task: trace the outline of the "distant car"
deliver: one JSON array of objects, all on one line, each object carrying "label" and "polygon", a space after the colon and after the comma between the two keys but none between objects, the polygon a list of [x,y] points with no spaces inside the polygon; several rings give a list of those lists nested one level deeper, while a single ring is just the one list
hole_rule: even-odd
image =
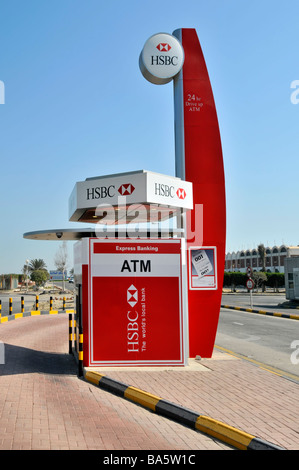
[{"label": "distant car", "polygon": [[69,279],[69,283],[74,283],[74,278],[72,277],[70,278]]}]

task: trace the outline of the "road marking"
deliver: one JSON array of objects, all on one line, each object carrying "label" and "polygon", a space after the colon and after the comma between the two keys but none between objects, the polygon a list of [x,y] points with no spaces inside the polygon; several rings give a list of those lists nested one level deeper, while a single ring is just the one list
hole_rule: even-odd
[{"label": "road marking", "polygon": [[268,369],[264,367],[260,366],[260,368],[267,371],[272,373],[273,374],[280,376],[281,376],[281,374],[277,372],[276,372],[273,370]]},{"label": "road marking", "polygon": [[238,353],[236,353],[220,346],[214,345],[215,349],[222,351],[233,356],[247,361],[254,365],[255,365],[262,369],[282,377],[293,381],[299,383],[299,376],[289,373],[286,372],[271,366],[269,366],[265,364]]}]

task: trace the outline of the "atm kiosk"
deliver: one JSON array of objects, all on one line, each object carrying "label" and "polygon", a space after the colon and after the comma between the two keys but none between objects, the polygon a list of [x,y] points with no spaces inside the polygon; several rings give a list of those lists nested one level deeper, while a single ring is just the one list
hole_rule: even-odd
[{"label": "atm kiosk", "polygon": [[71,221],[96,223],[95,237],[85,237],[74,244],[74,278],[78,290],[77,307],[77,321],[83,335],[83,367],[128,366],[185,366],[188,362],[188,329],[186,256],[184,230],[180,223],[186,210],[192,209],[192,184],[180,179],[142,170],[135,172],[103,176],[76,183],[69,201],[69,217]]},{"label": "atm kiosk", "polygon": [[188,331],[187,259],[184,221],[187,212],[193,208],[192,184],[179,178],[143,170],[89,178],[75,184],[69,199],[69,218],[71,222],[91,223],[93,228],[73,229],[58,229],[24,234],[24,238],[51,240],[74,240],[74,278],[76,286],[76,340],[74,351],[82,370],[87,367],[128,366],[186,366],[189,358]]}]

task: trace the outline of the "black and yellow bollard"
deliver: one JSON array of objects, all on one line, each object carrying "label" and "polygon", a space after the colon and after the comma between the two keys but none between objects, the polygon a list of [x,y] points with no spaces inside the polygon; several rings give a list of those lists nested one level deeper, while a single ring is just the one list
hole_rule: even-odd
[{"label": "black and yellow bollard", "polygon": [[39,309],[39,297],[40,296],[36,295],[36,311],[40,310]]},{"label": "black and yellow bollard", "polygon": [[54,298],[50,297],[50,311],[52,311],[53,307],[53,299]]},{"label": "black and yellow bollard", "polygon": [[0,317],[1,319],[2,306],[2,302],[0,299]]},{"label": "black and yellow bollard", "polygon": [[24,313],[24,298],[22,295],[21,300],[21,313]]},{"label": "black and yellow bollard", "polygon": [[13,300],[10,296],[9,301],[9,315],[11,315],[13,310]]},{"label": "black and yellow bollard", "polygon": [[73,335],[73,315],[71,314],[69,314],[69,354],[73,353],[72,352]]},{"label": "black and yellow bollard", "polygon": [[77,351],[77,343],[76,338],[77,340],[76,331],[76,321],[75,316],[74,314],[73,325],[73,339],[75,351]]},{"label": "black and yellow bollard", "polygon": [[83,331],[81,327],[79,329],[79,342],[78,361],[78,376],[81,377],[83,376]]},{"label": "black and yellow bollard", "polygon": [[66,297],[63,297],[63,311],[65,311],[66,301]]}]

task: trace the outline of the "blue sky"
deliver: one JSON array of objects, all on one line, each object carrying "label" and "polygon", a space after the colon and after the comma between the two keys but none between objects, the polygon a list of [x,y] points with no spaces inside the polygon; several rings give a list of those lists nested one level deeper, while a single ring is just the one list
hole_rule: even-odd
[{"label": "blue sky", "polygon": [[[205,57],[214,93],[221,133],[226,179],[227,213],[227,251],[256,247],[261,242],[266,245],[299,244],[298,197],[299,137],[299,106],[291,103],[291,82],[299,79],[298,56],[299,33],[297,14],[299,1],[187,0],[125,0],[84,0],[0,0],[0,80],[5,84],[5,104],[0,105],[1,208],[0,253],[0,273],[20,272],[27,258],[44,258],[49,269],[55,269],[54,258],[60,242],[31,241],[23,239],[23,232],[79,226],[68,221],[68,199],[75,183],[88,177],[142,169],[174,175],[173,91],[171,83],[163,86],[152,85],[142,77],[138,64],[139,55],[148,36],[160,32],[172,33],[177,28],[196,28]],[[69,244],[70,261],[72,257],[72,243]]]}]

